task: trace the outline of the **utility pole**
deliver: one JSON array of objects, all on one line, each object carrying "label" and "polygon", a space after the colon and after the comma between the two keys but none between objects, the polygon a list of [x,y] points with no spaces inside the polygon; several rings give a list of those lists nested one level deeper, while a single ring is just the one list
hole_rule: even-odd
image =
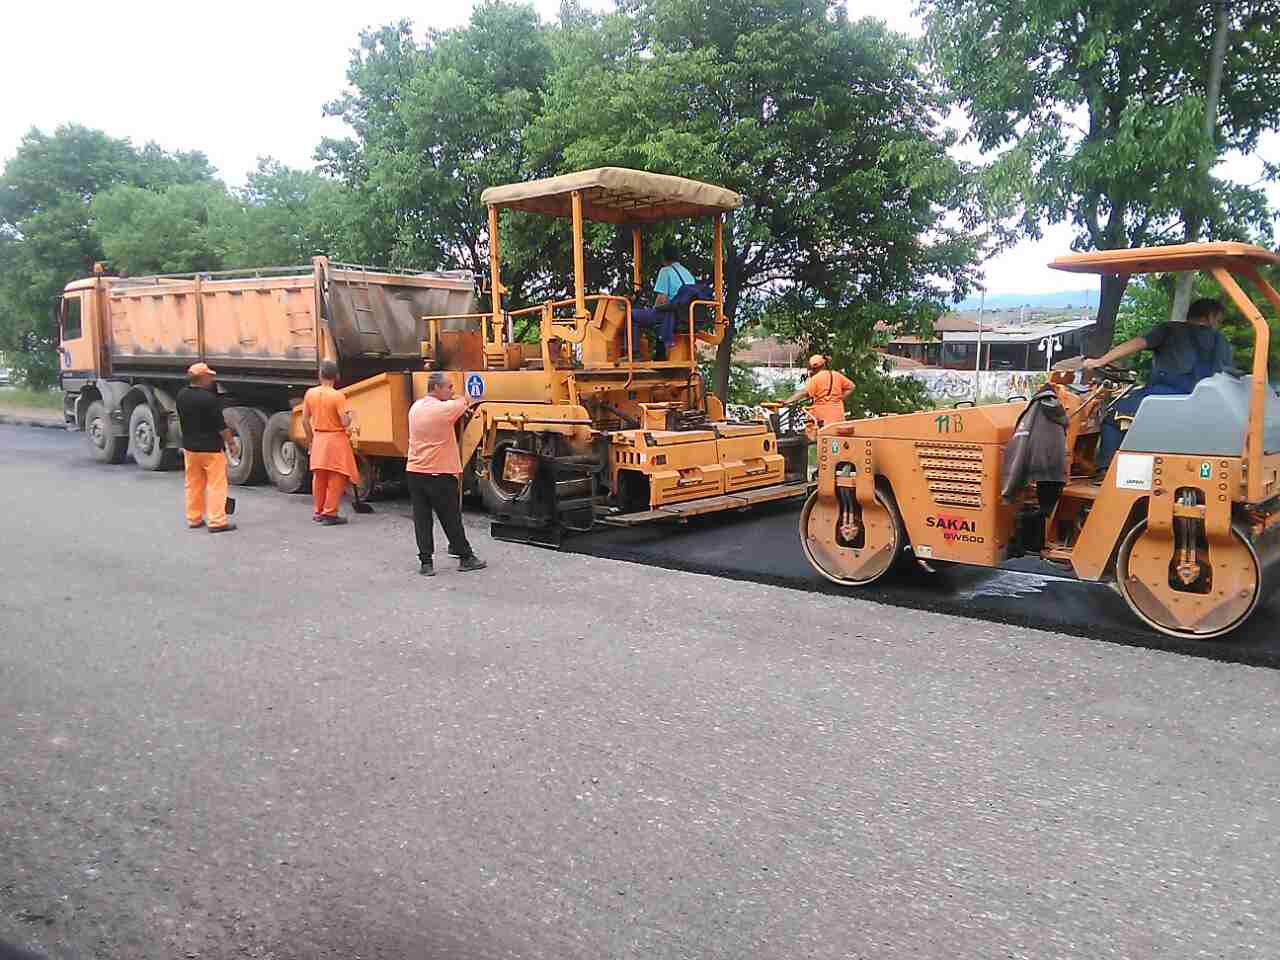
[{"label": "utility pole", "polygon": [[985,288],[981,288],[980,305],[977,323],[977,356],[975,362],[974,400],[975,404],[979,401],[980,393],[980,387],[982,363],[982,327],[985,304]]},{"label": "utility pole", "polygon": [[[1214,43],[1207,82],[1203,130],[1207,143],[1198,165],[1206,196],[1210,187],[1210,171],[1216,158],[1214,147],[1218,108],[1229,28],[1228,0],[1216,0],[1216,23]],[[1174,323],[1185,320],[1190,301],[1195,274],[1189,271],[1179,275],[1170,318]],[[1202,207],[1198,202],[1194,208],[1183,215],[1186,222],[1185,241],[1191,243],[1198,239],[1203,220]]]}]

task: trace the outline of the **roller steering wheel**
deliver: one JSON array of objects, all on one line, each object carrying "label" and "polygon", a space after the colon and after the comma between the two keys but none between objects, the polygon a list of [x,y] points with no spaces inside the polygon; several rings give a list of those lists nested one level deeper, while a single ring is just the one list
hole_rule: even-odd
[{"label": "roller steering wheel", "polygon": [[1100,367],[1092,368],[1091,372],[1095,373],[1103,379],[1119,383],[1126,383],[1131,384],[1137,382],[1137,373],[1130,368],[1114,364],[1107,364]]},{"label": "roller steering wheel", "polygon": [[1137,387],[1137,373],[1131,369],[1113,364],[1108,364],[1094,369],[1104,380],[1118,383],[1127,384],[1111,400],[1102,411],[1101,418],[1105,419],[1111,415],[1117,404]]}]

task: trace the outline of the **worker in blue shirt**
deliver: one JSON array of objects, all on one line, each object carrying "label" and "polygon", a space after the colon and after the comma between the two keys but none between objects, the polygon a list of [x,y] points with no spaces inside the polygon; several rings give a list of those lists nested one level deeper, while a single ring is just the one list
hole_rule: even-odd
[{"label": "worker in blue shirt", "polygon": [[683,286],[697,284],[693,274],[679,262],[677,249],[672,245],[666,245],[661,254],[662,265],[655,283],[655,305],[654,309],[642,308],[632,308],[633,343],[637,340],[642,329],[651,329],[655,338],[655,360],[665,360],[666,352],[674,342],[675,311],[670,306]]}]

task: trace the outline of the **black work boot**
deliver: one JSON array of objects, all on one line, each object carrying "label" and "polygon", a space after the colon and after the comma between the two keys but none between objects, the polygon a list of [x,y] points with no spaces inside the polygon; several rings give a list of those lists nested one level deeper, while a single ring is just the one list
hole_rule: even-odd
[{"label": "black work boot", "polygon": [[419,575],[427,577],[434,576],[435,574],[433,563],[430,561],[420,563]]},{"label": "black work boot", "polygon": [[475,555],[473,555],[461,559],[458,566],[458,570],[462,572],[474,571],[483,569],[487,567],[486,563]]}]

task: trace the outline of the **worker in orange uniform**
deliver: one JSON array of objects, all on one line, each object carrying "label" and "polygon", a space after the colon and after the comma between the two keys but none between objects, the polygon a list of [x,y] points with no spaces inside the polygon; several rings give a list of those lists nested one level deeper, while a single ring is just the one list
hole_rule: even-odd
[{"label": "worker in orange uniform", "polygon": [[338,375],[337,363],[326,359],[320,366],[320,385],[311,388],[304,394],[302,421],[309,445],[314,507],[313,520],[329,526],[346,524],[349,520],[339,514],[339,504],[348,482],[357,483],[359,477],[350,435],[357,430],[347,397],[335,388]]},{"label": "worker in orange uniform", "polygon": [[428,377],[427,394],[412,405],[409,411],[409,443],[406,467],[406,479],[411,500],[421,575],[431,577],[435,574],[433,559],[434,548],[433,515],[438,516],[448,538],[450,555],[459,557],[458,571],[473,571],[485,568],[487,564],[475,555],[466,537],[461,517],[461,496],[460,477],[462,470],[458,440],[453,426],[467,411],[469,401],[454,397],[454,385],[445,373],[433,370]]},{"label": "worker in orange uniform", "polygon": [[854,383],[842,373],[829,369],[827,358],[815,354],[809,358],[808,365],[812,375],[801,388],[786,401],[787,405],[794,405],[807,397],[811,402],[805,433],[810,443],[816,442],[817,433],[823,426],[846,419],[844,403],[854,390]]},{"label": "worker in orange uniform", "polygon": [[227,520],[227,461],[224,449],[235,454],[239,441],[225,423],[222,404],[215,391],[216,372],[203,362],[197,362],[188,368],[189,385],[178,392],[176,403],[182,437],[185,474],[186,514],[188,528],[195,529],[206,527],[212,533],[235,530],[237,525]]}]

